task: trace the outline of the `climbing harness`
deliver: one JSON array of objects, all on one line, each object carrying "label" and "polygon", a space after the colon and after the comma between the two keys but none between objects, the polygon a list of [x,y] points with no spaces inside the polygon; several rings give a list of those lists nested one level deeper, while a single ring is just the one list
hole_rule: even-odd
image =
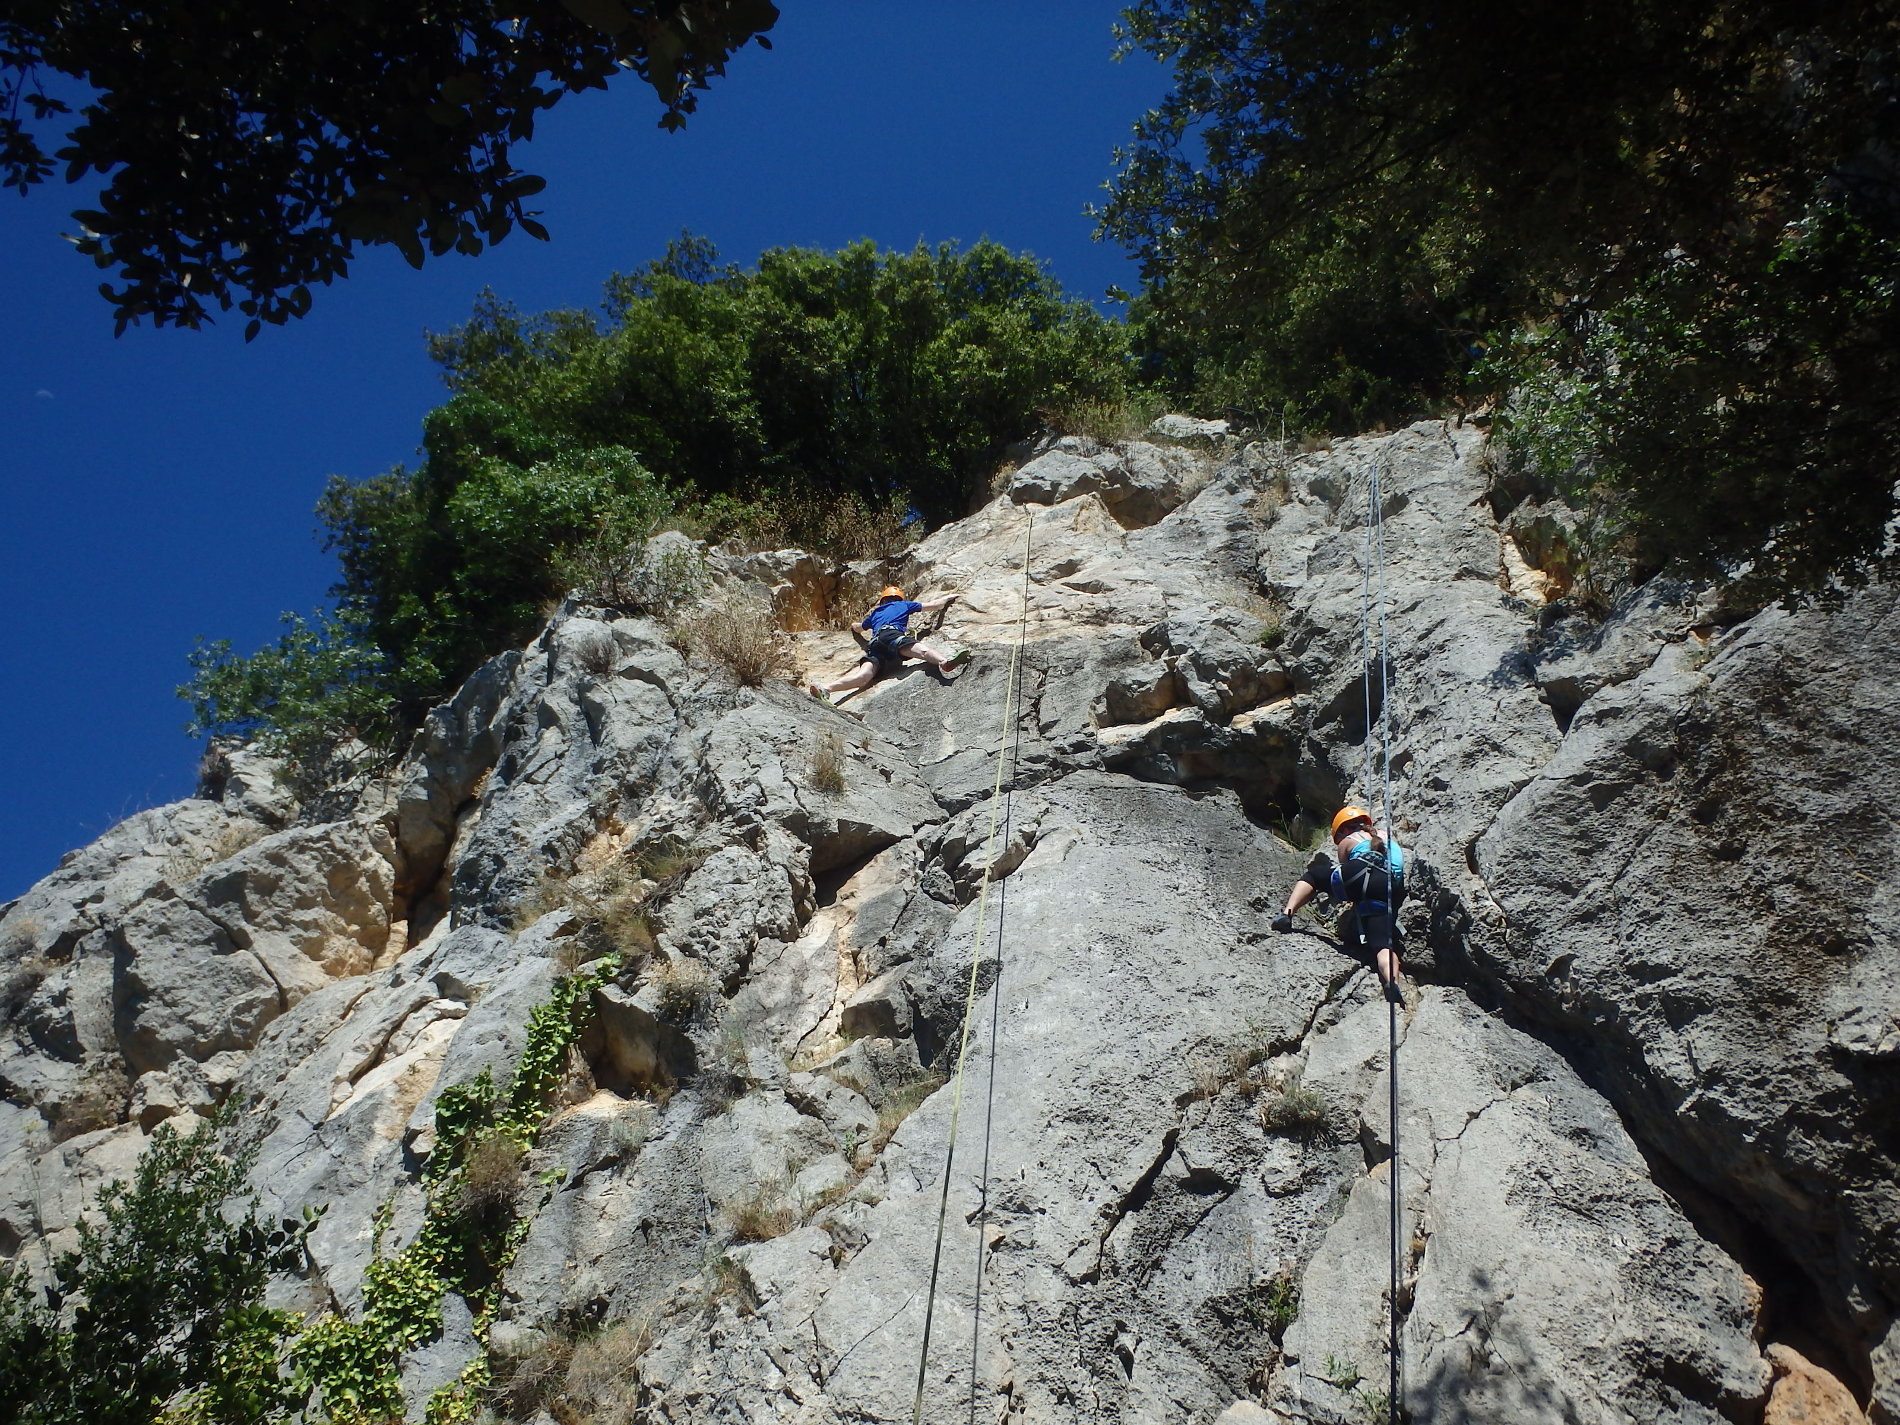
[{"label": "climbing harness", "polygon": [[[997,745],[997,757],[964,1012],[960,1038],[951,1114],[913,1406],[912,1425],[921,1425],[935,1306],[947,1218],[948,1200],[957,1142],[972,1021],[975,1013],[982,951],[987,939],[987,909],[992,881],[999,816],[1010,805],[1004,794],[1005,771],[1010,771],[1013,797],[1013,764],[1021,729],[1016,728],[1021,662],[1027,624],[1034,511],[1028,508],[1023,559],[1023,578],[1019,629],[1010,658]],[[975,1329],[980,1332],[984,1231],[987,1209],[991,1119],[994,1097],[997,1010],[1001,999],[992,1000],[989,1088],[985,1114],[983,1173],[980,1189],[977,1289]],[[999,899],[997,941],[1000,972],[1006,888]],[[978,1339],[972,1335],[972,1419],[974,1415]]]},{"label": "climbing harness", "polygon": [[[1397,879],[1402,873],[1402,852],[1397,851],[1392,819],[1387,601],[1381,455],[1370,466],[1367,489],[1368,508],[1362,574],[1362,641],[1365,711],[1363,786],[1369,793],[1374,784],[1374,762],[1372,695],[1375,665],[1379,684],[1379,715],[1378,780],[1388,853],[1387,874],[1389,889],[1395,892]],[[1389,1207],[1388,1384],[1387,1409],[1389,1425],[1399,1425],[1402,1375],[1399,1333],[1399,1305],[1401,1285],[1401,1193],[1399,1137],[1398,999],[1388,993],[1388,1117],[1391,1146],[1388,1186]],[[1396,965],[1396,943],[1391,947]]]}]

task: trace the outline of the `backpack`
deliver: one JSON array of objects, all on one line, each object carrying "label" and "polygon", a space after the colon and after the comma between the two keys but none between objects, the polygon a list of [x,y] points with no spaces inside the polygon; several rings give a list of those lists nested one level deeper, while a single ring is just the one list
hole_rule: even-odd
[{"label": "backpack", "polygon": [[1379,852],[1373,839],[1365,836],[1355,844],[1332,874],[1331,894],[1336,901],[1352,902],[1361,909],[1396,913],[1405,898],[1405,857],[1403,849],[1395,840],[1387,841],[1384,855]]}]

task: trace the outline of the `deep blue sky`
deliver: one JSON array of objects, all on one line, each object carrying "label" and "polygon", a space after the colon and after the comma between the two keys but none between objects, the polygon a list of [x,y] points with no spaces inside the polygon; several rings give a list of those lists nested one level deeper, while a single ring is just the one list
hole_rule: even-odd
[{"label": "deep blue sky", "polygon": [[1166,73],[1142,57],[1111,63],[1113,3],[1079,0],[1005,4],[984,0],[783,0],[772,52],[746,49],[679,135],[657,130],[657,99],[630,75],[611,92],[564,99],[515,163],[550,179],[541,201],[551,243],[516,236],[481,258],[448,257],[414,273],[391,251],[366,254],[346,281],[319,292],[311,316],[244,345],[239,317],[205,332],[135,329],[115,341],[96,270],[60,238],[85,195],[57,184],[0,201],[0,599],[11,625],[6,696],[0,699],[0,900],[16,894],[125,814],[191,794],[198,748],[180,732],[186,709],[172,694],[196,635],[230,637],[245,652],[275,635],[279,611],[317,606],[334,576],[314,537],[313,505],[327,474],[366,477],[414,455],[422,414],[444,398],[421,335],[462,321],[483,284],[528,310],[595,302],[604,276],[648,260],[684,227],[712,238],[725,258],[749,263],[767,246],[992,239],[1042,257],[1070,291],[1093,298],[1135,276],[1119,249],[1092,241],[1085,216],[1136,116],[1162,95]]}]

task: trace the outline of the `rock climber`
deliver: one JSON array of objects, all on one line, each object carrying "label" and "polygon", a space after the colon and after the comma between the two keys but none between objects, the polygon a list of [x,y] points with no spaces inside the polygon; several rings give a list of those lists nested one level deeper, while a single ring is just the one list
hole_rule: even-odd
[{"label": "rock climber", "polygon": [[1388,999],[1401,1003],[1399,951],[1402,945],[1395,918],[1405,896],[1403,848],[1381,828],[1376,828],[1370,813],[1356,806],[1345,806],[1331,820],[1337,866],[1319,855],[1292,889],[1282,914],[1271,922],[1274,931],[1291,932],[1294,914],[1315,894],[1324,891],[1335,901],[1349,906],[1339,923],[1339,935],[1348,949],[1364,957],[1368,952]]},{"label": "rock climber", "polygon": [[881,590],[879,601],[859,626],[871,634],[859,663],[845,676],[828,684],[813,682],[807,685],[812,696],[822,698],[866,688],[879,677],[902,666],[905,661],[913,658],[940,670],[954,669],[969,659],[968,649],[949,656],[917,640],[908,630],[908,621],[914,614],[942,611],[959,596],[953,592],[922,602],[907,600],[900,587],[888,586]]}]

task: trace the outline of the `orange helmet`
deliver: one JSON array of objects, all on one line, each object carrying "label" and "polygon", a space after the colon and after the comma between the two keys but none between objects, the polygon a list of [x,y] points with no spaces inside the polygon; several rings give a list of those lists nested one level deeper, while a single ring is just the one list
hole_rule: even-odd
[{"label": "orange helmet", "polygon": [[904,598],[904,593],[902,589],[896,586],[887,586],[880,591],[880,602],[888,600]]},{"label": "orange helmet", "polygon": [[1350,805],[1341,809],[1332,819],[1331,828],[1333,836],[1337,838],[1342,828],[1355,821],[1364,820],[1368,822],[1372,820],[1370,813],[1362,808]]}]

